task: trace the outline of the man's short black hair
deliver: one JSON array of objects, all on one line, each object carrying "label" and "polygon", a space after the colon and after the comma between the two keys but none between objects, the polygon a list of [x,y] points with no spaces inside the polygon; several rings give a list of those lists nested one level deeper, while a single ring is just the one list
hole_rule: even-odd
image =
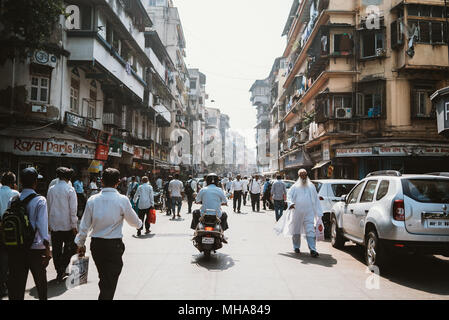
[{"label": "man's short black hair", "polygon": [[113,188],[120,180],[120,171],[114,168],[107,168],[103,173],[102,180],[105,187]]},{"label": "man's short black hair", "polygon": [[134,176],[132,176],[131,179],[132,181],[136,181],[136,177]]},{"label": "man's short black hair", "polygon": [[179,175],[177,172],[174,176],[175,179],[179,179]]},{"label": "man's short black hair", "polygon": [[279,181],[280,179],[281,181],[282,177],[281,175],[277,175],[276,177]]},{"label": "man's short black hair", "polygon": [[1,178],[1,184],[7,186],[13,186],[16,181],[16,177],[14,173],[9,171],[9,172],[4,173]]}]

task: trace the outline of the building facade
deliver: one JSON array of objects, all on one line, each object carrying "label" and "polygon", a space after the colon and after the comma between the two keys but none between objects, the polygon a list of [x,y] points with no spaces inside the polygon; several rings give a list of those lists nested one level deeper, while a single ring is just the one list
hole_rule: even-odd
[{"label": "building facade", "polygon": [[314,178],[364,178],[368,172],[385,169],[392,169],[407,173],[421,173],[444,170],[449,155],[448,140],[438,135],[435,108],[430,98],[432,93],[448,85],[448,52],[444,1],[416,1],[410,2],[389,0],[379,1],[307,0],[302,2],[294,1],[283,33],[287,38],[287,45],[284,51],[284,57],[287,61],[287,71],[282,93],[277,104],[280,114],[284,114],[280,124],[281,143],[288,146],[280,149],[283,163],[283,171],[293,179],[298,167],[305,167],[312,170]]}]

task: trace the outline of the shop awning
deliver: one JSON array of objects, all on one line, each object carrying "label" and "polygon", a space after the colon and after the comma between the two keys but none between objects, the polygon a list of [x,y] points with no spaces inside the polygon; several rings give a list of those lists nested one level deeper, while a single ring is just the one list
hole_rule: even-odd
[{"label": "shop awning", "polygon": [[319,169],[328,164],[332,162],[330,160],[328,161],[322,161],[315,165],[312,169],[313,170]]}]

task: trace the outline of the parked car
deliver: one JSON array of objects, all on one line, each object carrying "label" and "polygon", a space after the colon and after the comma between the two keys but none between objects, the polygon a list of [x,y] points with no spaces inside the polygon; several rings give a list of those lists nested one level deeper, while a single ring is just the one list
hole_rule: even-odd
[{"label": "parked car", "polygon": [[426,175],[403,175],[396,171],[381,171],[370,174],[358,184],[352,190],[342,201],[334,205],[331,212],[331,242],[334,248],[342,248],[346,241],[350,240],[364,247],[366,262],[368,266],[379,266],[388,264],[388,258],[392,253],[403,252],[412,252],[420,254],[438,254],[449,256],[449,177]]},{"label": "parked car", "polygon": [[321,206],[323,210],[323,218],[322,218],[325,230],[325,237],[330,238],[331,231],[330,216],[331,210],[334,204],[342,200],[342,196],[349,194],[352,189],[359,183],[359,180],[333,179],[325,179],[321,180],[312,180],[317,190],[320,201]]}]

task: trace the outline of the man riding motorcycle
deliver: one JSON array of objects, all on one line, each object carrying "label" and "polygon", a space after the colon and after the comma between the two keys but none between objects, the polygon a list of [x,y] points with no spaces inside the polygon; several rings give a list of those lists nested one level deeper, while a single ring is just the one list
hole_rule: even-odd
[{"label": "man riding motorcycle", "polygon": [[[223,231],[228,230],[227,218],[227,214],[221,211],[221,205],[227,205],[227,200],[226,196],[224,192],[219,186],[220,181],[216,174],[210,174],[206,177],[207,187],[202,188],[198,194],[196,198],[196,204],[202,204],[201,209],[193,211],[193,217],[191,227],[194,231],[195,230],[199,222],[202,213],[204,213],[208,210],[214,210],[218,213],[218,217],[221,221],[221,226]],[[223,237],[222,241],[227,244],[227,242]]]}]

